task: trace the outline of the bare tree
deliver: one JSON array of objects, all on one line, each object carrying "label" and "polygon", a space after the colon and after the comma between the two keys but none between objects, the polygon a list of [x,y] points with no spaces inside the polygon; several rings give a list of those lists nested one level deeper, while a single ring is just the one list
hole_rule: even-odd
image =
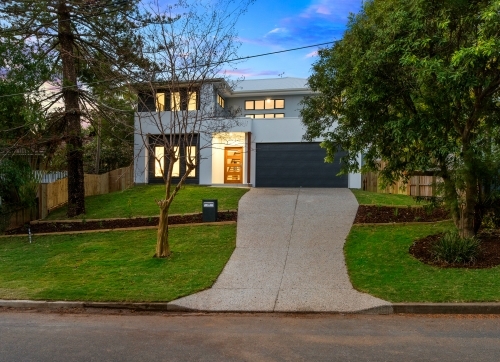
[{"label": "bare tree", "polygon": [[215,3],[208,1],[182,1],[162,8],[158,1],[151,5],[149,11],[155,14],[159,21],[155,26],[149,26],[142,39],[147,39],[149,45],[145,52],[153,66],[145,70],[136,85],[139,95],[139,102],[135,125],[138,135],[142,141],[143,151],[151,159],[149,174],[159,177],[165,185],[164,197],[156,202],[160,210],[155,257],[163,258],[170,256],[168,218],[170,206],[184,183],[196,176],[197,166],[201,161],[200,151],[212,146],[212,135],[227,131],[238,123],[237,115],[240,111],[236,109],[225,109],[218,95],[230,91],[232,83],[226,76],[223,70],[231,66],[231,60],[236,58],[239,45],[236,38],[235,25],[238,19],[246,10],[252,0],[237,2],[229,0]]}]

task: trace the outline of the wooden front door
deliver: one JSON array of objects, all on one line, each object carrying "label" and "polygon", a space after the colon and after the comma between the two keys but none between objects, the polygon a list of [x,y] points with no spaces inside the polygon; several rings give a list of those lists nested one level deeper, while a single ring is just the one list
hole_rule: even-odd
[{"label": "wooden front door", "polygon": [[243,183],[243,147],[227,147],[224,151],[224,183]]}]

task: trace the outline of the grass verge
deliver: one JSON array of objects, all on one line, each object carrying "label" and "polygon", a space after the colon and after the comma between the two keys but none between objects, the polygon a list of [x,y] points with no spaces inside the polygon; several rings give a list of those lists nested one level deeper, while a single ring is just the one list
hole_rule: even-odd
[{"label": "grass verge", "polygon": [[[164,185],[140,185],[124,191],[111,193],[102,195],[91,196],[86,198],[86,214],[80,218],[84,217],[88,219],[111,218],[129,218],[139,216],[157,216],[160,211],[154,199],[160,199],[164,194]],[[245,188],[232,188],[220,187],[222,188],[192,185],[186,185],[181,189],[171,205],[170,212],[172,214],[194,213],[202,211],[202,199],[218,199],[218,210],[226,210],[237,209],[239,199],[249,190]],[[66,219],[66,207],[62,207],[50,213],[47,219],[49,220]]]},{"label": "grass verge", "polygon": [[421,203],[417,203],[411,196],[395,194],[388,194],[365,191],[358,189],[351,189],[357,200],[359,204],[364,205],[384,205],[397,206],[420,205],[424,205]]},{"label": "grass verge", "polygon": [[489,302],[500,301],[500,267],[488,269],[442,269],[422,263],[407,253],[410,246],[415,239],[451,229],[451,222],[430,225],[358,226],[353,226],[344,248],[348,269],[352,284],[358,290],[392,302]]},{"label": "grass verge", "polygon": [[236,225],[223,226],[190,226],[170,229],[171,247],[174,255],[168,259],[153,259],[156,237],[156,230],[67,235],[33,237],[33,243],[29,244],[27,238],[0,238],[0,299],[63,300],[88,301],[116,301],[139,302],[169,301],[210,287],[219,275],[235,247]]}]

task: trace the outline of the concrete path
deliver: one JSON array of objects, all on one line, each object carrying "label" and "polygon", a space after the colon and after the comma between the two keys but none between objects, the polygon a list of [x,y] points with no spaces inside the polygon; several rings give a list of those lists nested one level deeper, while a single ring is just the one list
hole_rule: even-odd
[{"label": "concrete path", "polygon": [[240,200],[238,220],[236,249],[216,282],[211,289],[170,302],[169,307],[182,309],[206,311],[307,312],[354,312],[391,313],[391,304],[353,289],[348,277],[343,254],[343,246],[355,216],[358,204],[353,194],[347,189],[259,189],[253,188]]}]

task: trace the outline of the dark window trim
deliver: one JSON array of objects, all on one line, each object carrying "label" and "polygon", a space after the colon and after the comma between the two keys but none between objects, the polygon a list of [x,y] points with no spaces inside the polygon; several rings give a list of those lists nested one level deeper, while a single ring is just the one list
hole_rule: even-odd
[{"label": "dark window trim", "polygon": [[[279,99],[269,99],[269,100],[273,102],[273,108],[266,108],[266,106],[265,105],[268,100],[268,99],[253,99],[245,100],[245,110],[256,110],[255,107],[255,102],[258,101],[264,101],[264,109],[262,110],[281,109],[285,109],[285,99],[277,98]],[[283,101],[283,107],[277,108],[276,105],[276,101]],[[247,108],[247,102],[253,102],[253,107],[251,108]]]},{"label": "dark window trim", "polygon": [[[179,151],[180,155],[179,172],[179,177],[172,177],[172,182],[178,182],[186,170],[185,158],[186,154],[186,146],[197,146],[197,155],[195,173],[195,177],[187,177],[185,183],[190,184],[199,184],[200,175],[199,138],[197,134],[190,144],[186,143],[182,143]],[[148,172],[148,183],[164,183],[163,177],[155,177],[155,164],[156,160],[154,156],[154,151],[155,147],[164,145],[161,140],[162,136],[160,135],[151,135],[149,138],[149,149]],[[168,160],[165,156],[164,169],[167,169],[168,165]],[[177,137],[181,136],[176,136],[175,144],[179,142]]]},{"label": "dark window trim", "polygon": [[[157,94],[165,94],[165,111],[172,111],[171,100],[171,93],[176,92],[180,92],[181,102],[181,107],[180,111],[186,111],[188,107],[188,94],[189,90],[186,88],[182,88],[177,91],[165,90],[159,88],[153,96],[155,105],[155,109],[157,112],[162,111],[156,108],[156,98]],[[200,110],[200,88],[195,88],[191,92],[196,92],[196,110]]]},{"label": "dark window trim", "polygon": [[[273,117],[267,117],[268,119],[271,118],[285,118],[285,113],[261,113],[257,114],[245,114],[245,117],[256,119],[256,115],[262,115],[264,119],[265,118],[267,118],[264,116],[269,115],[273,115]],[[283,117],[276,117],[276,115],[283,115]]]},{"label": "dark window trim", "polygon": [[[225,100],[221,95],[217,93],[217,102],[221,108],[225,109]],[[222,105],[220,101],[220,100],[222,100]]]}]

